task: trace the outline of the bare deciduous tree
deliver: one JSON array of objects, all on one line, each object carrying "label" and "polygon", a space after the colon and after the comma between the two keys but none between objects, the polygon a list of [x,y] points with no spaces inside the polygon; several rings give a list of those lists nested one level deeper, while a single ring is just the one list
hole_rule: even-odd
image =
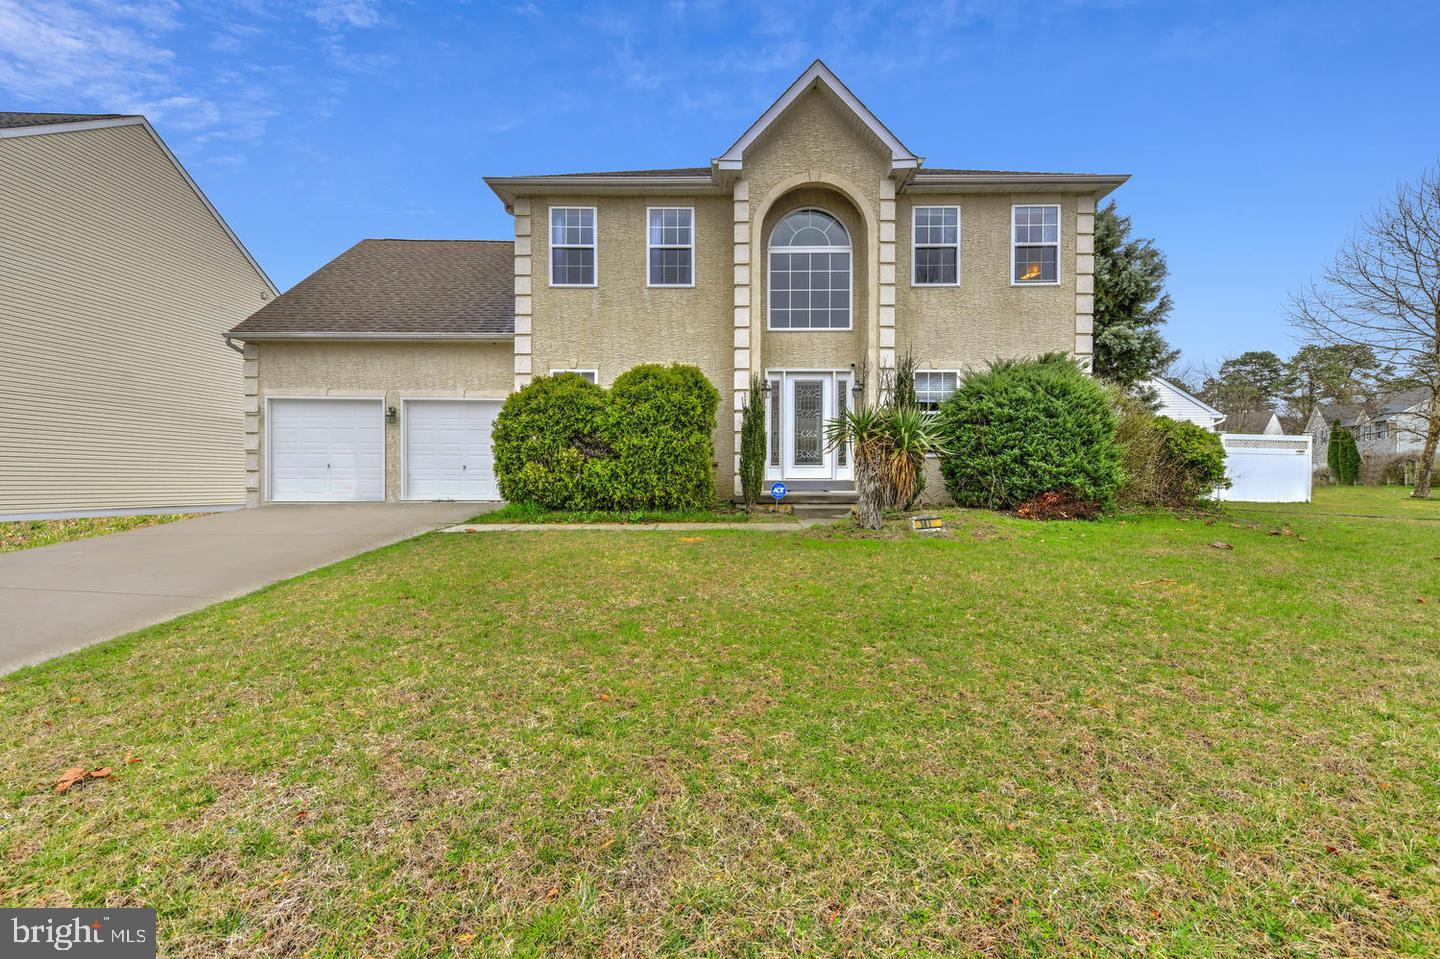
[{"label": "bare deciduous tree", "polygon": [[1294,299],[1292,313],[1295,323],[1318,343],[1369,346],[1382,361],[1393,364],[1398,374],[1426,386],[1429,393],[1428,425],[1413,496],[1421,499],[1430,497],[1432,472],[1440,435],[1440,172],[1440,168],[1425,172],[1416,183],[1399,186],[1393,199],[1383,204],[1341,249],[1316,283]]}]

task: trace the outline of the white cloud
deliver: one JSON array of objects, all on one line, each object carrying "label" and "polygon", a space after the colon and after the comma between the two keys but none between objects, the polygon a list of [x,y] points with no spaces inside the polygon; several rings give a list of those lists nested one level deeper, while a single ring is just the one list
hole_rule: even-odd
[{"label": "white cloud", "polygon": [[376,0],[321,0],[312,9],[310,14],[318,23],[331,28],[369,28],[377,26],[381,21],[381,15]]}]

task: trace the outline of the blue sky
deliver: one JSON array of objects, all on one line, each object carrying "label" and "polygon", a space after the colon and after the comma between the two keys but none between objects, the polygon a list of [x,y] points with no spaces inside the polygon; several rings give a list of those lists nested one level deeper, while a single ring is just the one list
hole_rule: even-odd
[{"label": "blue sky", "polygon": [[649,4],[360,0],[173,2],[169,0],[0,0],[0,109],[146,113],[282,290],[363,236],[505,238],[511,227],[482,175],[704,164],[724,149],[816,56],[821,57],[910,146],[935,166],[1132,173],[1115,199],[1169,256],[1176,309],[1167,336],[1196,364],[1255,348],[1294,349],[1285,304],[1378,199],[1440,157],[1440,100],[1433,94],[1440,4],[1388,2],[1191,3],[1160,0],[901,2],[686,0]]}]

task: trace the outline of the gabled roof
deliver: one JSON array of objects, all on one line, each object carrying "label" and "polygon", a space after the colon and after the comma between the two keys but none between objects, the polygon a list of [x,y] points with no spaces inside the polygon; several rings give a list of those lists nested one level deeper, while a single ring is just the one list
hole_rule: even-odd
[{"label": "gabled roof", "polygon": [[580,173],[485,177],[485,181],[509,208],[517,198],[530,196],[657,195],[722,195],[730,193],[730,183],[743,174],[744,152],[808,90],[823,88],[841,102],[889,152],[892,178],[901,192],[956,194],[1019,191],[1043,193],[1078,192],[1101,198],[1128,180],[1128,175],[1112,174],[1060,173],[923,167],[924,160],[901,142],[821,60],[814,61],[711,166]]},{"label": "gabled roof", "polygon": [[1396,414],[1406,412],[1417,406],[1426,402],[1429,398],[1429,390],[1423,387],[1418,387],[1381,398],[1379,413],[1384,414]]},{"label": "gabled roof", "polygon": [[1263,434],[1270,426],[1272,421],[1279,425],[1279,418],[1273,410],[1267,409],[1250,410],[1226,416],[1223,423],[1226,432],[1255,435]]},{"label": "gabled roof", "polygon": [[514,334],[514,243],[509,240],[424,240],[366,239],[356,244],[239,324],[228,335],[244,340],[324,338],[333,339],[509,339]]},{"label": "gabled roof", "polygon": [[824,87],[850,109],[857,117],[891,152],[891,170],[912,169],[923,163],[923,159],[908,149],[839,79],[822,60],[816,59],[801,75],[731,146],[726,152],[712,162],[715,167],[722,170],[742,170],[744,151],[788,110],[805,92],[816,87]]},{"label": "gabled roof", "polygon": [[117,119],[137,119],[132,115],[108,114],[76,114],[20,112],[0,112],[0,129],[15,129],[29,127]]}]

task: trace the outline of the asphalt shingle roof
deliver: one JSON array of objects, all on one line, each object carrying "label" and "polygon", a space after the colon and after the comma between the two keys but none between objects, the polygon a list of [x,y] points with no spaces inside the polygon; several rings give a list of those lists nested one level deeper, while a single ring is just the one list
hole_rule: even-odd
[{"label": "asphalt shingle roof", "polygon": [[0,112],[0,129],[9,129],[62,123],[125,118],[130,115],[112,114],[100,114],[94,115],[84,114],[44,113],[20,112]]},{"label": "asphalt shingle roof", "polygon": [[233,328],[236,335],[274,333],[514,334],[514,244],[508,240],[420,240],[364,239]]}]

